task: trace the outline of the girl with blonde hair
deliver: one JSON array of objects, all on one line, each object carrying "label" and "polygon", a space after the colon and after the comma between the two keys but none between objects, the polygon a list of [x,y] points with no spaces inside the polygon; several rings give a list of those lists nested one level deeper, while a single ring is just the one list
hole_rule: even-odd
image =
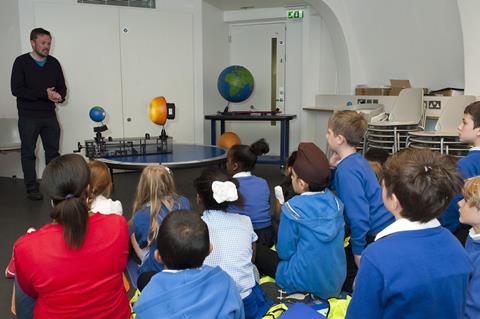
[{"label": "girl with blonde hair", "polygon": [[148,166],[142,172],[137,188],[136,196],[133,207],[134,212],[131,221],[131,241],[135,252],[142,262],[138,273],[150,271],[161,271],[163,266],[154,260],[154,252],[156,248],[156,240],[161,222],[166,217],[168,213],[174,210],[185,209],[191,209],[188,199],[177,194],[173,177],[170,170],[167,167],[160,165]]}]

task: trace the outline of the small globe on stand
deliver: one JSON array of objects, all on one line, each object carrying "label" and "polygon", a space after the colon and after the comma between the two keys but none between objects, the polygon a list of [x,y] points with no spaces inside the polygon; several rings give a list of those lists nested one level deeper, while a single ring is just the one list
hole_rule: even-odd
[{"label": "small globe on stand", "polygon": [[224,132],[220,137],[218,141],[217,145],[222,148],[228,150],[233,146],[239,144],[241,144],[241,141],[239,137],[236,133],[232,132]]},{"label": "small globe on stand", "polygon": [[98,123],[103,121],[104,120],[106,116],[106,112],[105,111],[102,107],[98,106],[94,106],[90,109],[89,114],[89,116],[91,120]]},{"label": "small globe on stand", "polygon": [[230,102],[235,103],[242,102],[249,98],[253,91],[254,87],[254,80],[253,76],[249,70],[243,66],[237,65],[233,65],[226,68],[219,74],[217,82],[217,88],[221,96],[230,103]]}]

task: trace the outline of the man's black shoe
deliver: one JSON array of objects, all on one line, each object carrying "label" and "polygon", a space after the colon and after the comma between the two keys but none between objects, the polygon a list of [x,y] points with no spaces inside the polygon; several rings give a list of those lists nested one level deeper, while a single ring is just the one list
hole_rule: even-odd
[{"label": "man's black shoe", "polygon": [[37,191],[38,192],[28,192],[27,194],[27,198],[34,201],[38,201],[43,199],[43,197],[42,193],[41,193]]}]

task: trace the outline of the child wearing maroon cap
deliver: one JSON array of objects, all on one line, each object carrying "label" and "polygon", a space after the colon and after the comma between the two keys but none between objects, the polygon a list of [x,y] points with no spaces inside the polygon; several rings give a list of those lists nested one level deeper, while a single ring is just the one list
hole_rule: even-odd
[{"label": "child wearing maroon cap", "polygon": [[343,204],[331,191],[326,188],[329,183],[330,175],[329,163],[324,153],[314,143],[301,143],[298,148],[296,159],[292,169],[292,184],[296,195],[285,203],[282,207],[278,236],[277,249],[278,255],[273,251],[263,246],[257,246],[257,265],[259,272],[276,278],[277,285],[288,293],[306,292],[325,299],[338,296],[346,275],[346,259],[343,247],[344,231]]}]

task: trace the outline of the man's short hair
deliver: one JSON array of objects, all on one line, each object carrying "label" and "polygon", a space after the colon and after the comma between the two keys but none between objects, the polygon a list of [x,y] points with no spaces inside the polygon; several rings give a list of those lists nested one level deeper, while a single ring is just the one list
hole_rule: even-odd
[{"label": "man's short hair", "polygon": [[340,135],[344,136],[348,144],[352,146],[359,146],[361,143],[367,128],[368,124],[364,116],[356,111],[350,110],[336,111],[330,118],[328,122],[328,128],[332,130],[335,135]]},{"label": "man's short hair", "polygon": [[34,40],[40,35],[48,35],[50,38],[51,36],[50,32],[42,28],[36,28],[32,30],[30,34],[30,40]]},{"label": "man's short hair", "polygon": [[390,157],[383,166],[383,182],[388,196],[395,194],[402,207],[401,216],[409,220],[424,223],[436,218],[449,204],[455,195],[460,193],[463,182],[457,171],[454,159],[428,149],[404,149]]},{"label": "man's short hair", "polygon": [[178,210],[171,212],[165,217],[160,226],[157,238],[157,248],[164,264],[168,269],[179,270],[191,268],[196,268],[201,267],[210,250],[210,245],[208,228],[205,222],[201,219],[200,214],[189,210]]},{"label": "man's short hair", "polygon": [[477,177],[473,177],[466,180],[465,183],[463,190],[463,195],[466,202],[472,207],[474,207],[480,210],[480,176],[475,176]]},{"label": "man's short hair", "polygon": [[465,114],[469,114],[472,118],[474,126],[474,128],[480,127],[480,101],[477,101],[470,104],[465,108],[464,113]]}]

